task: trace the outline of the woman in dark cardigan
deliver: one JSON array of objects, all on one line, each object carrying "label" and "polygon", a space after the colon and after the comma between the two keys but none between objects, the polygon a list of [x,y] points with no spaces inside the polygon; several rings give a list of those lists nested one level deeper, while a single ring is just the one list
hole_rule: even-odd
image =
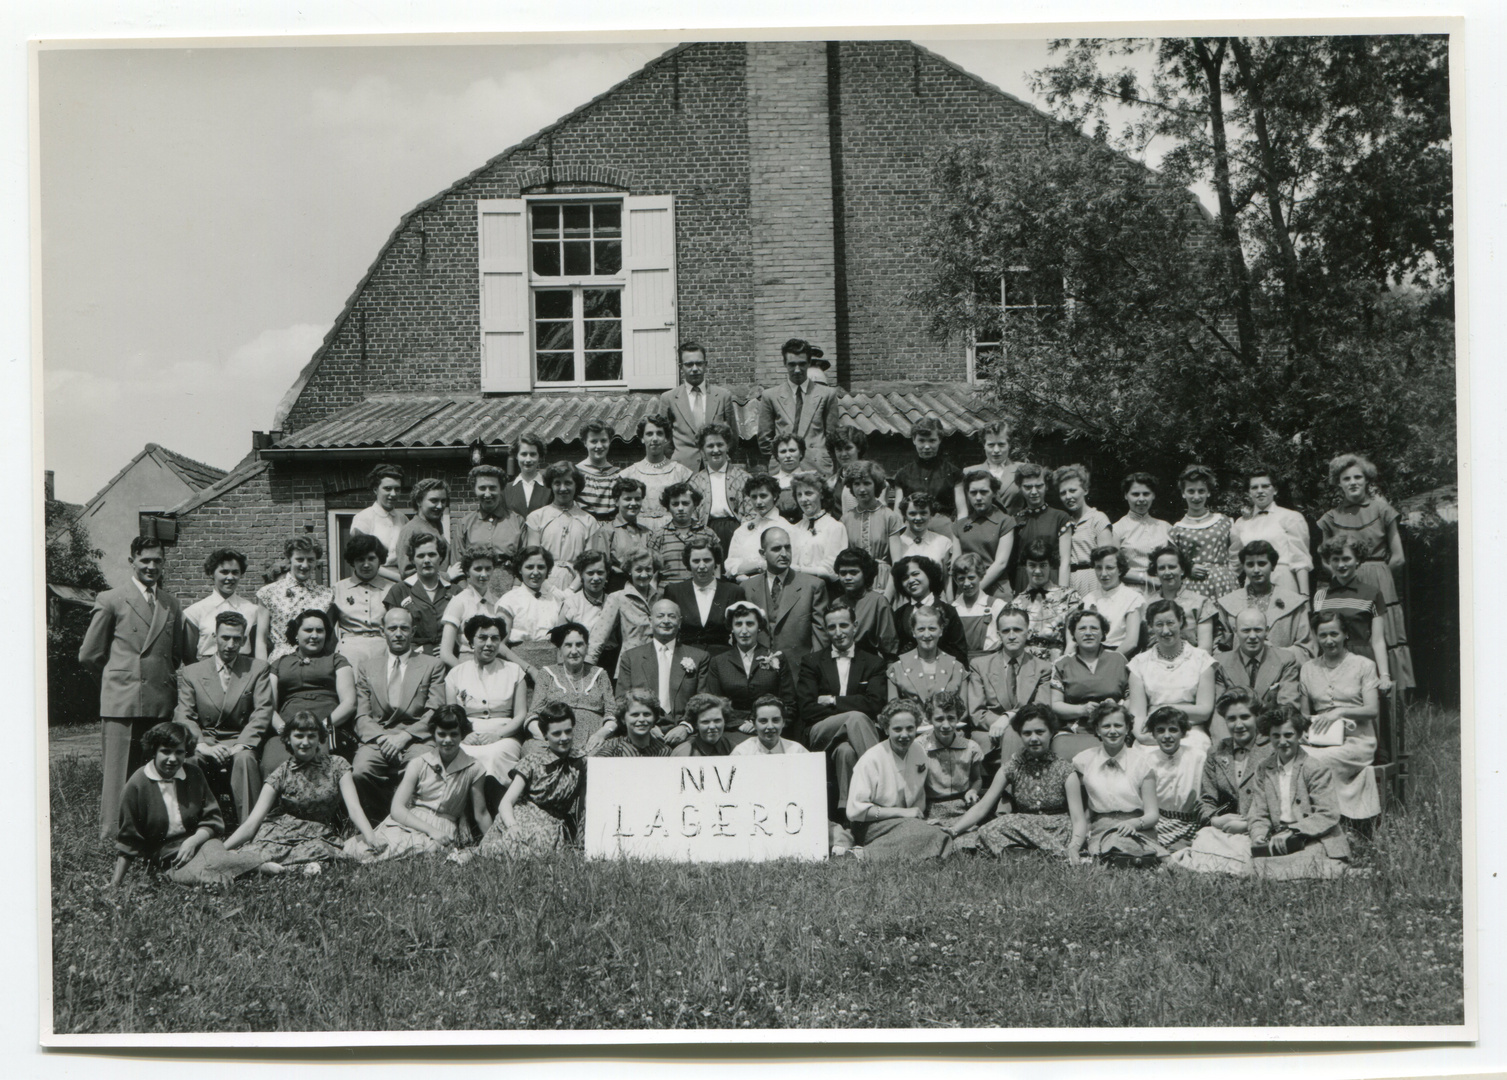
[{"label": "woman in dark cardigan", "polygon": [[[728,699],[730,706],[727,734],[736,744],[753,733],[752,712],[753,702],[765,694],[774,694],[784,703],[787,717],[795,717],[795,691],[796,665],[759,643],[760,634],[768,631],[767,616],[758,606],[743,599],[729,605],[725,613],[731,629],[732,647],[710,660],[704,692]],[[803,742],[804,725],[797,722],[795,735],[787,728],[785,736]]]},{"label": "woman in dark cardigan", "polygon": [[932,558],[919,555],[909,555],[898,560],[892,570],[896,589],[897,605],[894,612],[898,653],[903,654],[914,650],[916,646],[911,620],[912,611],[919,606],[933,606],[946,610],[940,650],[954,657],[967,669],[969,662],[968,648],[961,620],[953,606],[942,600],[944,581],[942,569]]}]

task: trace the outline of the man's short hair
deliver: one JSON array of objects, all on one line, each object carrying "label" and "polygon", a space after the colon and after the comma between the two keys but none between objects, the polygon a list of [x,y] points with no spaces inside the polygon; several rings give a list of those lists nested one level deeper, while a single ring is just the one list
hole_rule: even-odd
[{"label": "man's short hair", "polygon": [[247,619],[240,611],[226,610],[218,613],[215,619],[215,631],[217,636],[220,625],[232,625],[244,633],[248,627]]},{"label": "man's short hair", "polygon": [[700,353],[705,360],[707,352],[704,346],[693,340],[689,340],[681,343],[678,349],[677,356],[683,357],[687,353]]},{"label": "man's short hair", "polygon": [[166,545],[164,541],[156,537],[138,536],[132,539],[130,546],[130,556],[133,560],[140,555],[142,551],[155,548],[162,552],[165,557]]},{"label": "man's short hair", "polygon": [[499,466],[488,464],[481,464],[472,468],[468,474],[468,481],[473,487],[477,480],[484,477],[488,477],[497,480],[499,486],[505,485],[506,479],[503,471]]}]

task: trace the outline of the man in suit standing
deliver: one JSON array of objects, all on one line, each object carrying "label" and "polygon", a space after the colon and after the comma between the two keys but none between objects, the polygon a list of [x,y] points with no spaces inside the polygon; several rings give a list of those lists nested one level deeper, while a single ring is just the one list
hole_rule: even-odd
[{"label": "man in suit standing", "polygon": [[682,619],[680,607],[672,600],[661,598],[650,607],[651,642],[623,652],[620,667],[619,690],[644,689],[656,694],[665,712],[664,741],[672,747],[684,741],[694,732],[692,723],[684,721],[683,715],[690,698],[701,692],[706,681],[709,658],[705,651],[681,644],[679,639]]},{"label": "man in suit standing", "polygon": [[171,718],[175,700],[175,671],[182,657],[181,607],[174,595],[159,587],[166,550],[160,540],[140,536],[132,540],[129,561],[134,573],[131,582],[122,588],[106,590],[96,597],[90,623],[78,655],[79,664],[101,677],[102,782],[100,814],[101,839],[110,840],[116,827],[121,794],[130,775],[144,762],[140,739],[153,725]]},{"label": "man in suit standing", "polygon": [[787,662],[798,663],[800,657],[812,650],[822,651],[828,647],[828,636],[823,616],[826,608],[826,585],[820,579],[791,570],[792,542],[787,529],[772,526],[762,533],[760,549],[765,561],[765,571],[742,581],[745,596],[765,611],[769,622],[770,649],[784,654]]},{"label": "man in suit standing", "polygon": [[1234,620],[1237,646],[1234,650],[1216,654],[1216,695],[1237,687],[1248,688],[1258,703],[1268,706],[1280,704],[1298,707],[1301,695],[1300,680],[1300,661],[1293,650],[1269,645],[1266,615],[1252,606],[1241,611]]},{"label": "man in suit standing", "polygon": [[357,706],[355,725],[359,745],[354,755],[352,773],[361,801],[370,821],[380,821],[387,814],[394,790],[407,764],[428,750],[431,737],[427,724],[432,713],[445,703],[445,665],[439,658],[412,652],[413,618],[406,608],[396,607],[386,610],[381,625],[387,648],[383,655],[367,657],[355,667]]},{"label": "man in suit standing", "polygon": [[705,350],[699,343],[688,341],[681,344],[679,354],[683,382],[659,398],[658,415],[670,415],[672,421],[673,459],[695,472],[703,467],[702,454],[698,444],[700,432],[709,423],[721,424],[734,433],[739,430],[731,391],[724,387],[706,383],[707,363]]},{"label": "man in suit standing", "polygon": [[800,435],[807,443],[803,467],[832,475],[833,463],[827,448],[827,437],[837,424],[837,393],[830,385],[810,382],[809,371],[811,359],[822,357],[822,351],[802,339],[790,339],[781,349],[789,380],[774,387],[767,387],[760,393],[758,413],[758,435],[760,450],[774,468],[774,452],[777,437],[792,434]]},{"label": "man in suit standing", "polygon": [[1001,650],[976,657],[971,663],[966,689],[966,701],[974,739],[987,752],[994,746],[1001,746],[1000,760],[1007,760],[1003,750],[1004,741],[1019,742],[1010,726],[1010,720],[1019,708],[1032,703],[1049,704],[1052,666],[1026,650],[1030,621],[1029,612],[1008,605],[997,615],[996,624],[1002,644]]},{"label": "man in suit standing", "polygon": [[[810,652],[801,658],[797,686],[798,717],[807,725],[807,743],[812,750],[825,751],[844,739],[850,724],[860,724],[875,731],[874,723],[888,699],[887,666],[881,657],[856,649],[854,612],[846,599],[838,598],[826,609],[823,617],[831,646],[829,651]],[[846,771],[838,770],[838,804],[844,806],[852,769],[849,761]]]},{"label": "man in suit standing", "polygon": [[173,718],[192,732],[193,758],[218,796],[228,788],[240,821],[247,819],[261,791],[263,771],[259,756],[267,763],[268,773],[289,756],[279,739],[271,740],[268,755],[263,748],[271,732],[274,702],[268,663],[242,655],[241,649],[250,631],[244,615],[232,610],[217,614],[214,629],[216,655],[181,668],[177,678],[177,706]]}]

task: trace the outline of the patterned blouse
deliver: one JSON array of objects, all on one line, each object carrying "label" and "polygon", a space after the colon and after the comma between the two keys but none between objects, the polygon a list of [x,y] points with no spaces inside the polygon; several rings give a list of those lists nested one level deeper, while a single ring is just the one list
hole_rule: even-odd
[{"label": "patterned blouse", "polygon": [[720,543],[708,527],[694,524],[684,528],[667,523],[662,529],[649,535],[648,548],[659,557],[661,564],[659,579],[662,587],[677,582],[690,580],[690,572],[685,563],[684,553],[688,545],[694,540],[705,542],[716,541],[719,548]]},{"label": "patterned blouse", "polygon": [[901,655],[889,669],[888,675],[892,699],[901,695],[912,696],[925,702],[931,700],[936,693],[946,691],[962,693],[968,671],[957,659],[946,653],[939,652],[936,658],[934,672],[929,675],[925,673],[917,651],[913,650]]},{"label": "patterned blouse", "polygon": [[274,813],[333,826],[340,824],[344,803],[340,787],[341,779],[351,771],[351,764],[338,755],[323,753],[311,761],[303,764],[295,758],[287,759],[267,777],[265,783],[278,793],[278,802]]},{"label": "patterned blouse", "polygon": [[268,659],[269,663],[294,652],[296,647],[286,641],[287,623],[302,611],[309,609],[330,611],[334,600],[334,593],[331,588],[321,585],[308,586],[299,584],[290,572],[259,589],[256,594],[257,601],[270,614],[269,635],[272,646]]},{"label": "patterned blouse", "polygon": [[1050,663],[1064,654],[1067,645],[1066,617],[1083,604],[1080,594],[1073,589],[1056,586],[1047,586],[1040,590],[1026,590],[1018,593],[1012,602],[1014,606],[1023,608],[1031,614],[1026,649],[1035,656]]},{"label": "patterned blouse", "polygon": [[1029,756],[1023,749],[1013,755],[1005,767],[1004,789],[1011,799],[1013,812],[1064,814],[1068,812],[1066,781],[1075,771],[1071,763],[1050,753],[1040,757]]},{"label": "patterned blouse", "polygon": [[513,775],[523,777],[526,782],[525,795],[529,802],[557,818],[573,818],[579,815],[585,788],[586,771],[584,755],[574,747],[561,757],[545,746],[538,746],[526,753],[513,769]]},{"label": "patterned blouse", "polygon": [[661,495],[668,487],[690,480],[693,472],[683,463],[668,459],[656,466],[643,459],[622,469],[619,476],[640,481],[645,485],[646,491],[638,521],[645,526],[656,527],[669,521],[669,511],[661,503]]},{"label": "patterned blouse", "polygon": [[608,757],[645,757],[649,758],[668,757],[672,755],[672,748],[659,739],[651,737],[649,747],[641,751],[626,735],[610,737],[593,752],[591,756]]}]

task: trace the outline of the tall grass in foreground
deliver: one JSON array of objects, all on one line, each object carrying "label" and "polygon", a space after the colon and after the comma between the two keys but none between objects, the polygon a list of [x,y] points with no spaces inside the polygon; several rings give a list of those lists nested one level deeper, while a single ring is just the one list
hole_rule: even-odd
[{"label": "tall grass in foreground", "polygon": [[503,864],[478,860],[463,868],[432,859],[361,868],[331,867],[318,878],[245,879],[223,894],[148,883],[138,872],[120,892],[103,891],[110,860],[95,838],[98,765],[68,757],[51,768],[55,1028],[61,1032],[134,1032],[406,1029],[1368,1025],[1459,1023],[1463,1020],[1459,714],[1419,705],[1410,717],[1414,777],[1408,805],[1392,810],[1356,859],[1370,874],[1336,882],[1271,883],[1082,869],[1031,856],[1002,862],[962,856],[920,867],[858,863],[701,866],[586,862],[578,856]]}]

